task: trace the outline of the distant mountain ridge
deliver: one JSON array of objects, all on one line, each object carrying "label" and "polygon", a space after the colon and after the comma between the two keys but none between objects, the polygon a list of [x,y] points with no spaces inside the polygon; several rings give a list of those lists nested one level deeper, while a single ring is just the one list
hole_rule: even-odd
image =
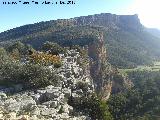
[{"label": "distant mountain ridge", "polygon": [[160,38],[160,30],[155,28],[148,28],[147,31],[153,35]]},{"label": "distant mountain ridge", "polygon": [[16,28],[0,33],[0,45],[8,43],[15,41],[20,41],[34,45],[38,47],[45,41],[52,41],[57,42],[62,45],[76,44],[83,45],[88,44],[91,40],[96,38],[96,34],[103,30],[104,40],[106,45],[108,58],[110,63],[121,68],[126,67],[133,67],[137,65],[146,64],[151,64],[152,59],[157,59],[160,55],[160,50],[158,49],[160,46],[160,42],[159,38],[149,33],[147,30],[140,22],[138,15],[118,15],[107,13],[99,14],[79,17],[68,19],[52,20],[50,21],[27,25]]},{"label": "distant mountain ridge", "polygon": [[[15,39],[21,36],[35,33],[53,27],[57,24],[61,24],[65,26],[68,25],[72,26],[77,25],[91,25],[102,26],[108,28],[114,28],[116,29],[117,27],[121,28],[119,27],[134,29],[142,29],[142,25],[141,25],[137,15],[118,15],[107,13],[100,13],[102,14],[98,14],[86,16],[77,17],[69,19],[62,19],[54,20],[43,22],[36,23],[34,24],[30,24],[22,26],[5,31],[0,33],[0,41],[6,40],[11,38],[14,39]],[[133,24],[134,22],[134,25],[131,25],[131,23]],[[21,30],[23,31],[20,31]]]},{"label": "distant mountain ridge", "polygon": [[128,29],[132,29],[141,30],[143,27],[140,22],[137,14],[133,15],[118,15],[107,13],[100,13],[102,14],[97,14],[93,15],[85,16],[73,18],[76,22],[77,25],[95,25],[102,26],[108,28],[115,28],[115,29],[119,27],[119,28]]}]

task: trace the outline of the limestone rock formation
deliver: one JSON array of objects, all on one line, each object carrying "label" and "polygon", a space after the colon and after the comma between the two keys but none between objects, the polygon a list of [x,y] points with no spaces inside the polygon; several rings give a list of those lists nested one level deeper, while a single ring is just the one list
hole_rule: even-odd
[{"label": "limestone rock formation", "polygon": [[[85,68],[85,69],[80,66],[78,62],[79,57],[81,57],[77,51],[75,50],[68,50],[66,55],[60,54],[63,64],[59,69],[55,68],[52,66],[48,66],[51,71],[56,71],[58,75],[62,77],[61,85],[57,87],[50,85],[44,88],[40,88],[36,90],[28,90],[22,91],[18,90],[18,93],[14,86],[10,88],[5,88],[1,87],[0,92],[1,90],[0,97],[0,119],[7,119],[14,120],[12,119],[20,120],[18,119],[35,120],[80,120],[85,119],[88,117],[86,116],[75,116],[74,110],[72,106],[68,105],[68,100],[71,96],[74,98],[79,98],[83,95],[92,93],[94,90],[94,86],[92,85],[93,81],[87,71],[89,69]],[[87,87],[83,89],[79,84],[84,83],[88,86]],[[4,89],[8,89],[5,92]]]}]

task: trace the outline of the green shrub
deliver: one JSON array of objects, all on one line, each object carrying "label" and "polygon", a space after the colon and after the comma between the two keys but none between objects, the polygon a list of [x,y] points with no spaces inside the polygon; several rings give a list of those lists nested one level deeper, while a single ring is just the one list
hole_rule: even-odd
[{"label": "green shrub", "polygon": [[5,53],[5,50],[1,49],[0,50],[0,85],[5,85],[9,86],[20,83],[21,84],[22,84],[27,88],[33,88],[44,87],[48,85],[55,85],[55,86],[59,84],[60,79],[54,72],[49,69],[45,67],[40,65],[41,64],[34,64],[30,63],[22,64],[21,62],[17,61],[14,60]]},{"label": "green shrub", "polygon": [[69,104],[73,106],[75,108],[77,109],[75,110],[81,111],[85,114],[88,114],[91,118],[93,120],[112,120],[112,117],[109,111],[107,110],[109,109],[106,102],[103,101],[99,99],[96,95],[91,95],[93,96],[83,97],[82,97],[77,100],[77,99],[75,100],[71,97],[70,101],[69,99]]},{"label": "green shrub", "polygon": [[77,85],[78,89],[82,89],[83,91],[87,91],[88,89],[88,83],[80,81],[77,83]]},{"label": "green shrub", "polygon": [[62,62],[60,61],[55,63],[54,62],[54,67],[57,68],[61,67],[62,66]]},{"label": "green shrub", "polygon": [[49,71],[51,70],[47,68],[45,68],[42,66],[38,64],[25,64],[23,70],[24,70],[23,75],[24,80],[26,83],[27,87],[32,87],[36,88],[40,87],[44,87],[48,85],[55,85],[55,86],[59,85],[60,80],[61,78],[56,75],[53,71]]},{"label": "green shrub", "polygon": [[65,49],[56,43],[52,42],[48,42],[48,41],[44,43],[42,47],[42,50],[46,52],[47,51],[49,51],[50,54],[57,55],[61,53],[64,53],[65,51]]}]

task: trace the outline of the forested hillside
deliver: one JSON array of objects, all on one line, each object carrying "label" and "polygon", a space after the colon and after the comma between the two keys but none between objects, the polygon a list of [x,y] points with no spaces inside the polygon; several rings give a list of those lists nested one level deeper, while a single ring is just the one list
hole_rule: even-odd
[{"label": "forested hillside", "polygon": [[[147,30],[140,22],[137,15],[117,15],[106,13],[101,14],[79,17],[70,19],[62,20],[55,20],[33,24],[23,26],[16,28],[0,33],[0,44],[7,44],[14,41],[20,41],[26,43],[33,44],[36,48],[45,41],[53,41],[65,46],[75,44],[79,44],[81,45],[92,37],[92,38],[96,37],[95,29],[103,31],[104,35],[104,39],[106,43],[107,53],[109,61],[112,65],[122,68],[131,68],[139,65],[148,64],[152,64],[153,59],[158,59],[160,55],[160,50],[158,49],[160,46],[160,42],[159,38],[149,33]],[[63,41],[68,41],[66,42]]]},{"label": "forested hillside", "polygon": [[159,48],[159,39],[152,35],[147,33],[148,32],[140,31],[142,32],[135,31],[129,32],[131,31],[127,31],[120,29],[122,30],[115,30],[106,33],[106,37],[104,37],[109,39],[106,39],[106,45],[108,49],[109,58],[109,62],[113,65],[114,65],[120,68],[130,68],[135,67],[138,65],[152,64],[152,61],[159,58],[160,52],[158,48]]},{"label": "forested hillside", "polygon": [[160,118],[160,91],[159,87],[160,79],[159,81],[160,73],[159,71],[138,70],[135,71],[128,71],[127,73],[130,79],[132,79],[133,83],[134,83],[134,87],[130,90],[120,93],[112,95],[108,101],[110,110],[115,120],[125,120],[129,119],[138,120],[159,120]]}]

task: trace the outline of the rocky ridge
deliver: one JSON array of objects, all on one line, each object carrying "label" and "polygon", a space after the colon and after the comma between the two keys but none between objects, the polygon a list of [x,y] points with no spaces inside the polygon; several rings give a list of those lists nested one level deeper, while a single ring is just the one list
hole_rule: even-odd
[{"label": "rocky ridge", "polygon": [[[82,16],[69,19],[58,19],[57,22],[62,25],[64,26],[67,25],[73,26],[74,25],[79,25],[77,26],[86,25],[99,26],[103,26],[107,31],[111,29],[118,29],[116,30],[120,29],[133,30],[139,30],[139,31],[144,29],[144,26],[141,24],[137,14],[131,15],[119,15],[108,13],[103,13],[99,14],[85,16]],[[51,20],[50,22],[52,22]]]},{"label": "rocky ridge", "polygon": [[[62,78],[60,86],[54,86],[50,85],[44,88],[42,88],[35,90],[28,90],[22,91],[24,86],[20,85],[15,85],[14,87],[8,88],[3,88],[3,86],[0,90],[0,119],[14,120],[23,119],[21,118],[28,120],[77,120],[88,119],[90,118],[81,114],[75,113],[74,109],[72,106],[68,105],[68,101],[69,97],[75,98],[75,99],[80,97],[85,94],[89,94],[93,92],[94,91],[93,80],[92,80],[87,67],[88,66],[86,63],[86,69],[82,68],[78,62],[78,60],[83,61],[83,59],[80,55],[78,51],[74,50],[68,50],[66,55],[62,54],[60,56],[62,60],[63,64],[60,68],[56,69],[52,66],[50,66],[46,69],[50,69],[52,71],[56,71],[58,75]],[[80,83],[83,83],[88,86],[84,89],[81,86],[80,88]]]}]

